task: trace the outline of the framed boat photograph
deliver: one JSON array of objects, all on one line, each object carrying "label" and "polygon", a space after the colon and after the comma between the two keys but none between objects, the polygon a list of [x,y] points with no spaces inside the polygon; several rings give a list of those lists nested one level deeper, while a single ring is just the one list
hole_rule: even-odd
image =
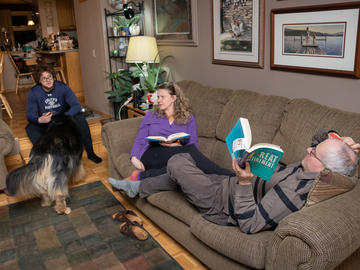
[{"label": "framed boat photograph", "polygon": [[212,0],[212,63],[216,64],[262,68],[264,67],[264,34],[265,0]]},{"label": "framed boat photograph", "polygon": [[192,46],[198,46],[197,4],[197,0],[153,0],[154,18],[154,32],[158,45],[169,45]]},{"label": "framed boat photograph", "polygon": [[340,75],[345,76],[360,77],[359,60],[359,18],[360,2],[344,3],[315,6],[311,6],[271,10],[271,68],[292,71],[297,71],[314,73],[321,73],[329,75]]}]

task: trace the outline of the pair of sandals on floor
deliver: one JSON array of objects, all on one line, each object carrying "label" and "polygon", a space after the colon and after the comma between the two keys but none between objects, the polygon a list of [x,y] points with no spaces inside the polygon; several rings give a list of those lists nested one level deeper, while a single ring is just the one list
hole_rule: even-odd
[{"label": "pair of sandals on floor", "polygon": [[121,222],[120,227],[120,232],[125,235],[135,238],[142,241],[147,239],[148,237],[148,232],[145,231],[143,227],[143,221],[136,214],[136,213],[131,210],[123,209],[125,210],[123,210],[112,215],[113,219],[118,221]]}]

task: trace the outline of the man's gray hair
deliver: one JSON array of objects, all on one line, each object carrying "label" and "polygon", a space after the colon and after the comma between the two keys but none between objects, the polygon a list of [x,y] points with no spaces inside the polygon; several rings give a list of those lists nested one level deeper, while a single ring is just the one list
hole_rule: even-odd
[{"label": "man's gray hair", "polygon": [[348,176],[353,176],[355,172],[356,167],[358,163],[358,159],[356,154],[349,145],[343,142],[339,141],[339,147],[333,147],[322,156],[322,161],[326,167],[332,171]]}]

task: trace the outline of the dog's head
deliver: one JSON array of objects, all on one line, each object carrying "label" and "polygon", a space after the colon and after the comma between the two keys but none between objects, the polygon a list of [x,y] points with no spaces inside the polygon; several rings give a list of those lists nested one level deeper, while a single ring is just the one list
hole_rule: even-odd
[{"label": "dog's head", "polygon": [[59,114],[57,114],[52,117],[49,127],[52,126],[57,125],[63,125],[69,122],[69,121],[73,121],[73,118],[71,116],[61,113]]},{"label": "dog's head", "polygon": [[67,115],[60,113],[62,114],[57,114],[53,116],[50,123],[48,127],[48,131],[54,131],[63,129],[77,129],[77,125],[73,117],[69,115]]}]

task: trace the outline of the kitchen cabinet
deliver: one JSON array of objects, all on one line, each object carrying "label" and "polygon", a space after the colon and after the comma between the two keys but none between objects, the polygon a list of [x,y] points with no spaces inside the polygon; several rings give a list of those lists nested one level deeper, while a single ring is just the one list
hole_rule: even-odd
[{"label": "kitchen cabinet", "polygon": [[58,21],[60,31],[72,30],[76,30],[76,26],[75,15],[74,9],[73,0],[56,0],[56,5]]}]

